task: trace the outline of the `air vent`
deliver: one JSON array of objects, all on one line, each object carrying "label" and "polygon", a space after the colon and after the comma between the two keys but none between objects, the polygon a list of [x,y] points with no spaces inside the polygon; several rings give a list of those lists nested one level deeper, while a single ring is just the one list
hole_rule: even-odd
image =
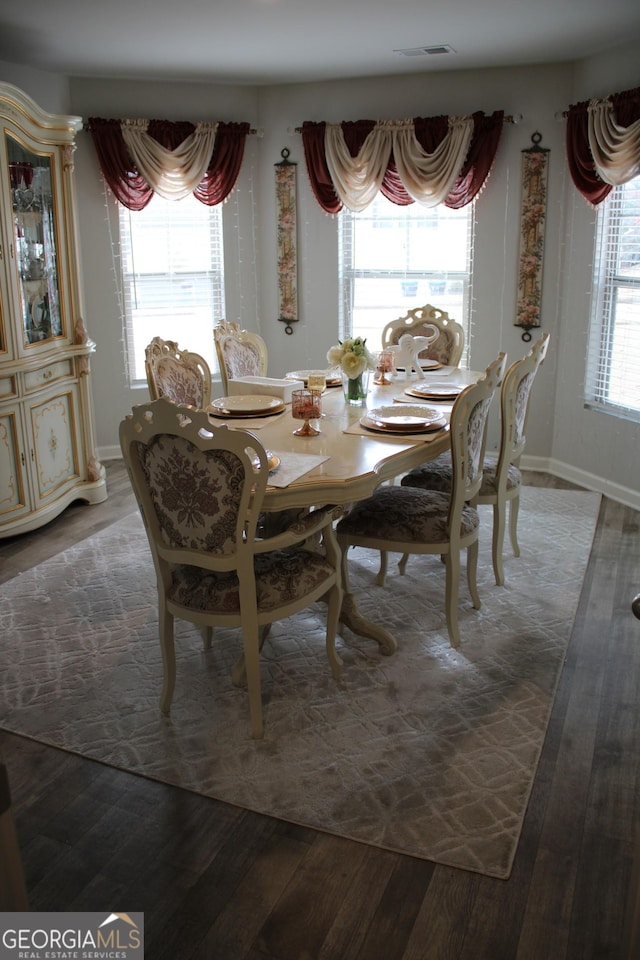
[{"label": "air vent", "polygon": [[439,55],[455,53],[455,50],[449,45],[443,44],[426,47],[411,48],[395,50],[393,52],[399,55],[408,57],[425,56]]}]

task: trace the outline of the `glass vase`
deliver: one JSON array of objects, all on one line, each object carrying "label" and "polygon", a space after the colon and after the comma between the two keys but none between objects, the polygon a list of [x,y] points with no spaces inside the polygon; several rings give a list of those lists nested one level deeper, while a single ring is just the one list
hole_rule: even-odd
[{"label": "glass vase", "polygon": [[358,406],[362,407],[366,405],[366,398],[368,390],[370,371],[366,370],[355,377],[348,377],[344,371],[341,372],[342,383],[345,401],[348,405]]}]

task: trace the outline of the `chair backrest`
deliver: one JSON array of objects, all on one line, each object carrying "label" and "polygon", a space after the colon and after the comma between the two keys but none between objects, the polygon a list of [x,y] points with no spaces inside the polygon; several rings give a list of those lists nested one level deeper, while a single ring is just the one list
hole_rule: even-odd
[{"label": "chair backrest", "polygon": [[405,315],[390,322],[382,329],[382,348],[398,343],[401,336],[407,332],[415,336],[431,335],[430,327],[435,326],[439,332],[438,338],[425,350],[421,352],[420,356],[438,361],[444,365],[458,366],[461,360],[465,342],[463,326],[449,317],[448,313],[430,304],[411,309]]},{"label": "chair backrest", "polygon": [[187,350],[181,350],[176,342],[164,340],[156,336],[145,349],[145,367],[150,395],[152,400],[166,397],[176,403],[190,405],[202,410],[211,402],[211,372],[206,360],[200,355]]},{"label": "chair backrest", "polygon": [[510,464],[519,462],[526,443],[526,429],[531,391],[536,374],[547,353],[551,334],[545,333],[533,344],[529,352],[521,359],[513,363],[506,372],[500,394],[501,438],[496,473],[496,482],[499,487],[502,480],[506,484],[507,473]]},{"label": "chair backrest", "polygon": [[205,411],[174,404],[164,397],[146,404],[137,405],[121,423],[119,434],[123,456],[144,522],[156,568],[159,592],[170,582],[169,565],[182,564],[223,572],[236,570],[243,584],[249,583],[247,602],[254,603],[253,557],[258,516],[268,477],[268,456],[257,438],[246,432],[212,424]]},{"label": "chair backrest", "polygon": [[228,394],[228,384],[229,380],[247,376],[267,376],[268,354],[265,341],[259,334],[239,329],[238,324],[232,322],[222,321],[214,327],[214,339],[224,394]]},{"label": "chair backrest", "polygon": [[482,466],[486,437],[488,413],[496,390],[502,382],[506,365],[506,354],[501,353],[486,369],[484,377],[477,382],[465,388],[458,396],[453,406],[450,419],[450,434],[452,465],[452,485],[449,518],[457,516],[465,503],[473,501],[480,489],[482,481]]}]

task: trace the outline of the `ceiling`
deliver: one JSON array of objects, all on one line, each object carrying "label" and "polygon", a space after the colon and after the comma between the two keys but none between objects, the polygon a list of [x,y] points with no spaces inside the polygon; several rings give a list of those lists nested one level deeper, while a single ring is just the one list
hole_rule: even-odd
[{"label": "ceiling", "polygon": [[[25,4],[0,0],[0,60],[73,76],[245,84],[260,85],[572,61],[613,49],[640,35],[640,3],[636,0],[177,0],[112,0],[98,4],[88,0],[30,0]],[[396,51],[434,47],[448,46],[454,52],[405,56]]]}]

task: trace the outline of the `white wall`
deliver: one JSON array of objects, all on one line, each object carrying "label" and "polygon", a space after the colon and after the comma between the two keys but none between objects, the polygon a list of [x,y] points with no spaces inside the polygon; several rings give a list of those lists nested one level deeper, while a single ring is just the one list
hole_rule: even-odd
[{"label": "white wall", "polygon": [[[512,361],[527,352],[519,329],[514,327],[519,231],[521,151],[531,146],[531,135],[538,130],[550,155],[542,313],[544,329],[552,333],[551,349],[534,388],[525,462],[550,470],[639,507],[638,426],[584,410],[582,399],[594,214],[577,193],[569,178],[564,151],[565,124],[555,116],[574,101],[638,86],[636,49],[630,48],[585,63],[262,87],[71,80],[67,111],[85,116],[247,120],[265,136],[250,138],[238,189],[225,207],[227,317],[262,333],[269,347],[271,373],[321,364],[338,331],[337,224],[316,205],[308,184],[300,136],[293,131],[305,120],[381,119],[502,109],[508,114],[523,114],[522,124],[504,126],[496,162],[484,192],[478,200],[471,366],[481,369],[503,348]],[[76,164],[87,327],[98,346],[93,365],[98,444],[103,456],[117,454],[117,424],[133,403],[145,399],[145,391],[130,391],[125,380],[121,317],[116,295],[105,198],[89,134],[79,136]],[[298,167],[299,320],[291,337],[277,321],[275,167],[285,146]],[[22,74],[22,87],[36,99],[42,92],[42,76]],[[0,63],[0,77],[15,81]]]}]

